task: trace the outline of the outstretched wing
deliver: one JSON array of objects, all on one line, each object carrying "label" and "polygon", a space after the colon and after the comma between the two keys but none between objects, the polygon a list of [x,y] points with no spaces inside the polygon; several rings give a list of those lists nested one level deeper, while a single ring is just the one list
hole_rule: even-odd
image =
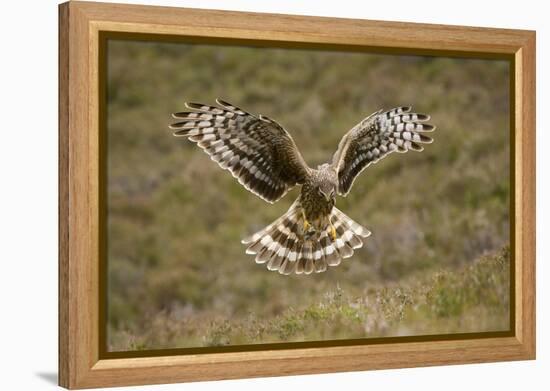
[{"label": "outstretched wing", "polygon": [[398,107],[385,112],[381,110],[370,115],[354,127],[343,137],[333,158],[332,163],[338,174],[338,194],[346,196],[349,192],[356,177],[367,167],[385,157],[393,151],[404,152],[409,150],[422,151],[423,147],[419,144],[430,143],[434,140],[423,133],[433,131],[436,127],[425,123],[430,117],[424,114],[411,113],[411,107]]},{"label": "outstretched wing", "polygon": [[221,168],[229,170],[245,188],[267,201],[272,203],[278,200],[293,186],[303,183],[309,174],[310,170],[298,150],[292,138],[286,130],[276,122],[262,115],[256,116],[246,112],[224,101],[217,99],[218,107],[194,103],[185,103],[186,107],[194,111],[174,113],[173,117],[180,121],[169,126],[175,130],[174,135],[185,137],[199,145]]}]

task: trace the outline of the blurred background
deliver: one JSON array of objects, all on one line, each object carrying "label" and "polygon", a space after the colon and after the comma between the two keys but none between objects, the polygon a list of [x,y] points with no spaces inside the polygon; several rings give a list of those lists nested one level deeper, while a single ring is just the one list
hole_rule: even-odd
[{"label": "blurred background", "polygon": [[[504,61],[303,50],[141,42],[111,40],[108,45],[107,120],[108,166],[107,170],[108,246],[108,348],[112,351],[338,339],[509,330],[509,217],[510,193],[509,64]],[[343,134],[371,112],[404,104],[431,115],[435,141],[421,153],[394,154],[362,172],[348,197],[337,199],[337,207],[373,232],[364,247],[339,266],[324,273],[307,276],[282,276],[254,263],[254,258],[245,254],[241,238],[260,229],[284,213],[300,192],[296,189],[272,206],[244,189],[228,172],[222,170],[202,151],[186,139],[173,137],[168,128],[172,112],[185,110],[184,101],[212,103],[217,96],[256,114],[264,114],[278,121],[290,132],[310,167],[330,160]]]}]

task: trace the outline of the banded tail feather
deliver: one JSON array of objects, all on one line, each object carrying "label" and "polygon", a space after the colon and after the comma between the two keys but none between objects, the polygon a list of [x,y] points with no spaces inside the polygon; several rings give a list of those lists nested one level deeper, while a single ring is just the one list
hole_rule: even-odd
[{"label": "banded tail feather", "polygon": [[246,254],[255,255],[256,263],[266,265],[268,270],[277,271],[281,274],[288,275],[293,273],[302,274],[320,273],[325,271],[330,267],[339,265],[343,259],[351,257],[356,249],[363,246],[363,240],[372,233],[351,219],[337,208],[333,207],[330,217],[336,231],[336,236],[334,240],[329,234],[328,229],[311,234],[303,231],[303,217],[299,200],[296,200],[285,214],[263,229],[243,240],[242,243],[247,245]]}]

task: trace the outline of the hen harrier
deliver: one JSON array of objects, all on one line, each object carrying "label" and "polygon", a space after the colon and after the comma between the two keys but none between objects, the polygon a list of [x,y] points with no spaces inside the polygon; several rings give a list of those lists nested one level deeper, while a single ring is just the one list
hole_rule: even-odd
[{"label": "hen harrier", "polygon": [[183,136],[196,143],[222,168],[228,170],[247,189],[266,201],[272,203],[280,199],[295,185],[302,185],[300,195],[285,214],[265,228],[242,241],[247,247],[246,254],[255,254],[256,262],[282,274],[322,272],[329,266],[338,266],[342,259],[351,257],[355,249],[362,247],[364,238],[370,235],[369,231],[351,219],[334,206],[336,195],[347,196],[355,179],[365,168],[394,152],[423,151],[421,144],[431,143],[432,139],[423,133],[433,131],[435,127],[426,123],[428,115],[411,112],[411,107],[399,107],[386,111],[380,110],[370,115],[355,126],[343,137],[330,163],[323,164],[314,169],[307,165],[289,133],[277,122],[263,115],[255,116],[227,102],[217,99],[218,107],[194,103],[184,104],[193,111],[173,113],[173,117],[181,121],[170,125],[176,136]]}]

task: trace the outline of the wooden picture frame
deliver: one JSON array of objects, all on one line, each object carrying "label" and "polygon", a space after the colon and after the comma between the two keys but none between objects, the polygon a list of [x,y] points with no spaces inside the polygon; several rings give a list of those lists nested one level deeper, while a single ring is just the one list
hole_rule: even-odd
[{"label": "wooden picture frame", "polygon": [[[312,17],[82,2],[71,2],[59,5],[59,385],[69,388],[82,388],[317,373],[529,359],[535,359],[535,32],[529,31]],[[386,343],[382,340],[371,344],[248,351],[141,357],[104,357],[101,346],[101,315],[99,303],[105,293],[100,290],[100,182],[101,160],[99,96],[104,86],[99,79],[101,37],[104,32],[147,34],[176,38],[180,36],[216,39],[253,40],[361,47],[378,52],[403,53],[509,59],[514,66],[511,72],[514,173],[513,234],[511,238],[513,255],[513,328],[509,334],[484,338],[418,339],[414,341]]]}]

